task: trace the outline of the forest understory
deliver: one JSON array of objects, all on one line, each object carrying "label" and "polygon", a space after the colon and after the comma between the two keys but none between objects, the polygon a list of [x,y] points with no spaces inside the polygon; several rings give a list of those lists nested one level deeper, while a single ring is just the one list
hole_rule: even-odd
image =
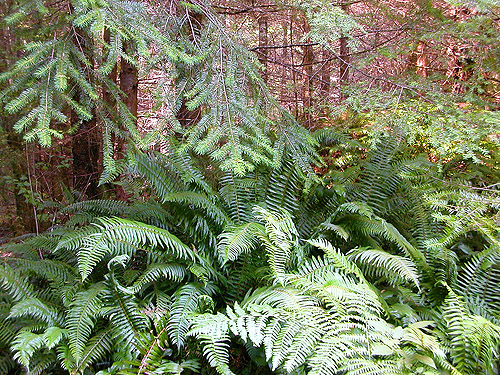
[{"label": "forest understory", "polygon": [[314,375],[500,375],[500,3],[496,0],[365,0],[347,1],[313,0],[135,0],[2,0],[0,8],[0,374],[17,375],[309,374]]}]

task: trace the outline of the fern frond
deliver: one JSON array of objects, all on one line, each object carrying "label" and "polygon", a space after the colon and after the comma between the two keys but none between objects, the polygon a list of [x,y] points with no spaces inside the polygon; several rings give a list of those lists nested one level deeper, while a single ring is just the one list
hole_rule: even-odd
[{"label": "fern frond", "polygon": [[[338,189],[325,187],[320,184],[311,188],[310,192],[302,197],[303,198],[299,203],[300,207],[297,211],[296,217],[297,215],[296,223],[298,230],[302,238],[309,238],[313,237],[314,229],[327,220],[328,216],[337,209],[343,199]],[[342,237],[348,238],[348,233],[342,228],[338,226],[333,230],[338,229]]]},{"label": "fern frond", "polygon": [[245,178],[237,177],[233,172],[226,172],[220,179],[221,186],[219,190],[220,195],[228,208],[228,214],[232,222],[239,225],[252,221],[253,217],[252,216],[251,206],[256,203],[256,196],[255,192],[258,181],[256,181],[255,176],[250,175]]},{"label": "fern frond", "polygon": [[193,324],[189,333],[190,336],[196,336],[200,341],[203,347],[203,353],[212,367],[216,368],[219,373],[225,375],[234,375],[232,371],[229,368],[229,337],[228,318],[221,314],[213,315],[205,314],[197,317]]},{"label": "fern frond", "polygon": [[146,373],[149,371],[155,371],[163,365],[165,361],[163,357],[165,353],[164,347],[168,344],[168,337],[166,333],[166,319],[164,315],[155,322],[156,335],[151,332],[142,332],[138,337],[138,345],[137,347],[141,355],[141,361],[130,361],[120,373],[120,374],[133,375],[138,375]]},{"label": "fern frond", "polygon": [[498,208],[500,204],[500,199],[497,193],[492,193],[484,192],[480,195],[471,189],[462,189],[458,190],[447,190],[435,192],[425,197],[434,211],[433,217],[446,225],[444,232],[441,238],[436,238],[429,241],[429,247],[449,247],[458,237],[472,231],[478,231],[486,241],[492,246],[500,248],[499,233],[497,222],[499,213]]},{"label": "fern frond", "polygon": [[180,176],[172,172],[167,158],[160,154],[151,154],[139,153],[134,155],[132,160],[134,168],[132,171],[142,175],[153,188],[155,192],[161,199],[165,199],[166,195],[176,192],[185,190],[185,186]]},{"label": "fern frond", "polygon": [[175,256],[181,259],[193,260],[197,259],[192,250],[175,236],[166,230],[153,226],[142,223],[124,219],[114,218],[101,218],[99,222],[103,225],[99,226],[108,241],[115,244],[115,248],[119,251],[129,245],[137,247],[148,245],[154,248],[158,248]]},{"label": "fern frond", "polygon": [[372,290],[372,286],[364,282],[357,282],[353,277],[340,272],[338,268],[333,262],[327,262],[316,259],[314,262],[306,263],[299,271],[298,275],[290,275],[287,280],[306,294],[311,294],[321,300],[323,304],[334,311],[340,316],[362,316],[377,315],[382,309],[382,305],[376,292]]},{"label": "fern frond", "polygon": [[420,289],[419,280],[419,274],[416,266],[410,259],[388,253],[382,250],[376,249],[365,249],[353,249],[349,254],[349,259],[361,265],[366,274],[372,277],[384,277],[390,284],[394,285],[400,282],[408,281],[413,283],[416,287]]},{"label": "fern frond", "polygon": [[288,287],[274,286],[272,287],[263,287],[257,289],[243,300],[242,304],[243,306],[262,305],[268,305],[274,308],[277,308],[285,310],[295,310],[299,311],[305,309],[314,307],[320,305],[321,301],[315,296],[302,293],[297,288]]},{"label": "fern frond", "polygon": [[193,160],[188,153],[182,152],[173,140],[168,140],[165,146],[167,147],[166,154],[156,153],[143,153],[137,152],[129,157],[131,158],[132,172],[141,175],[152,187],[161,200],[165,200],[168,194],[179,193],[177,192],[185,191],[189,188],[201,194],[213,195],[213,190],[205,180],[203,175],[193,164]]},{"label": "fern frond", "polygon": [[479,298],[487,304],[489,308],[493,313],[500,312],[500,252],[494,247],[476,255],[469,261],[463,265],[458,277],[458,292],[462,295],[472,299]]},{"label": "fern frond", "polygon": [[93,364],[100,360],[104,359],[112,350],[113,346],[113,342],[111,339],[112,336],[109,330],[104,329],[93,336],[89,339],[85,347],[79,360],[77,361],[76,372],[82,372],[89,364]]},{"label": "fern frond", "polygon": [[402,336],[401,341],[405,343],[410,343],[416,347],[424,350],[430,354],[438,363],[443,364],[447,359],[447,353],[439,342],[438,338],[430,334],[424,332],[422,328],[424,328],[435,323],[431,321],[420,321],[409,325],[405,328]]},{"label": "fern frond", "polygon": [[178,264],[160,264],[156,263],[148,266],[148,267],[134,282],[131,286],[124,289],[131,294],[134,294],[139,292],[152,283],[157,282],[163,279],[170,280],[175,282],[179,282],[187,275],[187,271],[185,266]]},{"label": "fern frond", "polygon": [[480,316],[470,314],[467,309],[463,300],[450,289],[448,289],[449,294],[444,303],[443,310],[443,315],[447,323],[447,333],[451,340],[451,356],[457,370],[470,374],[477,373],[481,371],[492,372],[494,364],[493,359],[500,344],[500,326],[499,326]]},{"label": "fern frond", "polygon": [[324,147],[327,146],[331,146],[335,144],[339,144],[353,148],[356,147],[361,147],[362,145],[360,142],[354,139],[348,134],[338,130],[337,128],[327,126],[319,129],[313,132],[312,135],[319,144]]},{"label": "fern frond", "polygon": [[[285,351],[288,354],[285,359],[283,366],[286,371],[291,372],[299,367],[306,362],[307,359],[312,356],[316,347],[324,333],[321,326],[316,325],[312,325],[304,327],[299,327],[299,332],[293,337],[293,341],[289,342]],[[275,354],[276,363],[281,363],[280,356]],[[282,342],[281,345],[287,345],[287,342]]]},{"label": "fern frond", "polygon": [[385,360],[387,359],[380,360],[356,358],[346,360],[344,365],[340,366],[340,371],[346,371],[346,374],[353,375],[397,375],[401,374],[401,368],[398,361],[392,360]]},{"label": "fern frond", "polygon": [[0,346],[9,346],[19,328],[17,323],[7,319],[9,312],[10,308],[10,304],[6,304],[1,307],[0,313]]},{"label": "fern frond", "polygon": [[136,344],[136,339],[139,333],[146,330],[148,326],[148,322],[144,314],[142,314],[136,301],[131,295],[123,293],[113,282],[107,281],[102,296],[103,306],[105,310],[105,316],[109,317],[110,325],[115,337],[121,340],[124,345]]},{"label": "fern frond", "polygon": [[298,233],[291,217],[286,211],[282,211],[275,213],[261,207],[257,206],[253,208],[256,216],[265,223],[265,234],[258,234],[262,241],[268,255],[270,267],[280,280],[285,273],[291,259],[293,250],[298,248]]},{"label": "fern frond", "polygon": [[106,255],[114,254],[116,255],[133,253],[137,250],[146,247],[152,247],[158,249],[182,259],[194,260],[196,257],[190,248],[186,246],[183,242],[166,230],[150,225],[125,219],[115,218],[99,218],[100,224],[96,224],[90,230],[78,231],[74,234],[68,235],[58,246],[58,248],[64,247],[74,251],[78,251],[78,267],[83,280],[85,280],[91,273],[96,264],[100,262]]},{"label": "fern frond", "polygon": [[50,259],[27,260],[18,258],[15,259],[16,267],[24,271],[22,273],[31,273],[40,278],[48,280],[59,286],[65,285],[74,281],[78,275],[76,269],[66,262]]},{"label": "fern frond", "polygon": [[12,350],[15,352],[13,358],[15,359],[28,368],[28,374],[41,374],[45,370],[53,365],[56,360],[56,357],[53,352],[41,351],[44,349],[52,349],[65,337],[66,331],[58,327],[49,327],[43,334],[34,333],[27,330],[23,330],[18,333],[12,344]]},{"label": "fern frond", "polygon": [[77,252],[78,256],[78,268],[83,280],[85,280],[90,274],[93,268],[103,257],[111,252],[107,239],[104,233],[99,231],[99,228],[96,224],[68,234],[62,238],[55,250],[55,252],[66,249],[72,252]]},{"label": "fern frond", "polygon": [[45,350],[41,350],[43,351],[36,352],[30,363],[30,368],[28,373],[27,371],[27,375],[39,375],[45,372],[49,371],[55,367],[54,365],[57,363],[57,358],[54,352]]},{"label": "fern frond", "polygon": [[[386,369],[401,369],[397,358],[382,360],[371,358],[372,348],[385,345],[392,355],[396,352],[398,341],[394,340],[392,326],[373,315],[366,316],[354,314],[342,316],[331,310],[325,309],[316,302],[312,304],[306,301],[311,299],[295,288],[281,288],[271,287],[258,290],[246,299],[243,307],[236,303],[233,308],[227,308],[227,316],[205,314],[194,317],[191,334],[204,338],[204,354],[212,356],[214,365],[220,363],[216,360],[221,357],[223,365],[227,354],[228,329],[245,342],[255,346],[264,346],[267,359],[271,364],[273,370],[289,373],[299,372],[305,366],[314,373],[336,375],[342,370],[349,374],[359,374],[377,369],[381,373]],[[297,304],[286,302],[294,292],[299,297],[298,301],[305,299]],[[217,370],[223,374],[227,368]]]},{"label": "fern frond", "polygon": [[31,359],[36,351],[42,349],[45,344],[45,342],[43,334],[39,334],[27,331],[22,331],[17,334],[12,344],[12,349],[14,352],[13,358],[29,369]]},{"label": "fern frond", "polygon": [[402,169],[397,167],[406,160],[399,161],[398,155],[400,152],[400,145],[397,137],[387,137],[377,144],[377,148],[371,152],[363,165],[363,169],[359,177],[359,181],[353,187],[353,200],[364,202],[375,210],[376,214],[381,215],[385,210],[385,204],[388,199],[396,190],[401,183],[401,179],[398,172]]},{"label": "fern frond", "polygon": [[77,293],[72,302],[68,314],[66,324],[66,328],[68,332],[69,346],[72,355],[77,362],[81,360],[86,346],[91,335],[97,318],[102,312],[103,307],[102,296],[106,288],[104,283],[93,284],[89,289]]},{"label": "fern frond", "polygon": [[203,194],[188,191],[186,192],[172,193],[165,196],[164,198],[164,202],[170,202],[183,203],[191,208],[197,208],[203,210],[204,214],[213,220],[217,225],[224,226],[230,221],[226,214],[219,206],[206,196]]},{"label": "fern frond", "polygon": [[67,330],[63,329],[59,327],[48,327],[44,333],[44,337],[45,343],[48,349],[51,349],[57,346],[63,339],[67,337]]},{"label": "fern frond", "polygon": [[151,201],[149,202],[139,202],[132,205],[129,209],[129,219],[136,221],[142,222],[159,227],[166,229],[168,229],[171,220],[171,216],[167,210],[158,202]]},{"label": "fern frond", "polygon": [[[17,367],[17,364],[10,354],[8,356],[5,352],[5,355],[0,356],[0,371],[5,374],[7,374],[12,371]],[[2,349],[2,353],[4,352]]]},{"label": "fern frond", "polygon": [[266,200],[265,200],[267,207],[270,211],[278,213],[285,210],[292,215],[295,213],[298,208],[298,201],[297,197],[300,191],[300,178],[295,166],[290,160],[284,160],[279,168],[273,170],[269,177],[267,183]]},{"label": "fern frond", "polygon": [[69,213],[78,213],[83,212],[87,213],[91,215],[90,217],[95,218],[105,216],[120,216],[128,212],[129,207],[126,203],[118,201],[104,200],[89,200],[86,201],[74,203],[62,209],[60,212],[64,214]]},{"label": "fern frond", "polygon": [[350,261],[348,257],[342,254],[339,250],[334,248],[329,242],[323,239],[317,239],[315,240],[307,240],[310,244],[324,251],[327,256],[332,260],[336,267],[342,270],[347,273],[351,273],[358,277],[359,279],[364,281],[365,277],[361,271],[354,263]]},{"label": "fern frond", "polygon": [[64,320],[62,316],[58,310],[46,304],[37,298],[31,297],[22,300],[16,304],[12,306],[9,316],[10,318],[31,317],[39,321],[46,323],[48,327],[55,326],[62,326]]},{"label": "fern frond", "polygon": [[197,311],[199,304],[198,298],[203,295],[208,295],[212,294],[213,290],[210,286],[204,286],[200,284],[190,283],[179,288],[174,294],[173,298],[173,303],[171,304],[167,329],[168,334],[173,343],[179,349],[183,346],[190,327],[189,315],[194,312]]},{"label": "fern frond", "polygon": [[61,236],[67,231],[63,229],[58,230],[56,229],[49,233],[45,233],[38,236],[31,237],[31,235],[25,236],[29,238],[20,238],[24,242],[17,243],[15,242],[6,244],[2,246],[5,250],[12,253],[14,258],[20,258],[28,260],[37,261],[39,260],[39,249],[43,249],[52,252],[56,248]]},{"label": "fern frond", "polygon": [[256,232],[263,233],[264,229],[262,225],[254,222],[250,222],[242,225],[231,227],[226,227],[225,232],[219,235],[218,249],[219,257],[223,264],[229,261],[235,261],[241,254],[248,253],[257,246],[257,239]]},{"label": "fern frond", "polygon": [[20,301],[23,299],[33,297],[35,296],[32,285],[16,270],[5,264],[0,266],[0,279],[2,288],[8,292],[11,297],[14,301]]},{"label": "fern frond", "polygon": [[429,266],[425,257],[421,251],[413,246],[398,230],[394,225],[377,216],[371,217],[345,215],[339,223],[348,226],[351,231],[359,232],[366,236],[380,235],[388,241],[394,244],[409,257],[425,270],[429,271]]}]

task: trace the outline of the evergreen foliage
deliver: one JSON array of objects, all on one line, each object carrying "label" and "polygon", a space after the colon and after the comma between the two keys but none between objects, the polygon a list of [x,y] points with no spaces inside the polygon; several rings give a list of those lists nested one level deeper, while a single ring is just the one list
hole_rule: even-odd
[{"label": "evergreen foliage", "polygon": [[[186,153],[183,160],[190,168],[176,168],[177,159],[139,152],[131,156],[132,172],[143,177],[157,195],[157,202],[122,204],[105,201],[84,201],[66,209],[80,219],[69,221],[63,229],[8,246],[13,255],[6,260],[1,273],[9,317],[0,337],[13,349],[14,358],[32,374],[40,368],[65,368],[76,374],[87,368],[107,374],[119,373],[172,372],[183,368],[197,371],[205,360],[221,374],[238,373],[229,360],[235,347],[250,348],[248,354],[256,367],[266,365],[275,372],[326,374],[410,374],[420,371],[461,374],[494,373],[500,328],[497,324],[498,294],[492,287],[498,282],[498,250],[494,246],[459,267],[446,268],[441,256],[444,249],[431,242],[419,241],[421,227],[412,215],[401,216],[391,197],[403,199],[399,191],[418,193],[416,180],[405,177],[413,170],[402,154],[399,163],[411,169],[398,167],[374,180],[370,170],[387,152],[385,147],[374,149],[355,183],[340,194],[317,183],[304,190],[309,181],[286,159],[275,170],[263,165],[242,179],[232,174],[223,174],[214,190]],[[43,247],[44,259],[36,261],[29,259],[30,248]],[[277,171],[292,170],[283,176],[293,182],[279,183]],[[315,225],[311,232],[299,226],[308,221],[308,214]],[[423,204],[409,195],[404,205]],[[438,239],[447,232],[444,226],[442,232],[430,232]],[[51,291],[30,285],[47,285]],[[301,215],[294,219],[289,208]],[[312,234],[303,241],[300,233]],[[310,202],[329,202],[318,206]]]},{"label": "evergreen foliage", "polygon": [[[494,375],[499,373],[500,315],[500,264],[498,183],[477,187],[496,173],[491,142],[475,144],[493,129],[472,130],[473,139],[466,143],[464,133],[450,135],[459,145],[445,155],[453,158],[437,164],[429,161],[406,126],[416,120],[400,107],[415,105],[412,98],[392,105],[390,114],[380,111],[377,121],[387,127],[357,141],[329,128],[312,133],[301,127],[268,93],[253,56],[232,38],[204,1],[179,3],[176,15],[159,8],[160,20],[149,17],[143,3],[115,0],[51,2],[23,0],[5,22],[22,28],[44,21],[42,29],[32,30],[22,58],[0,80],[9,83],[0,96],[8,112],[20,116],[15,129],[46,146],[66,130],[62,125],[97,118],[104,128],[106,171],[101,181],[109,181],[121,172],[141,186],[141,196],[124,203],[105,199],[77,202],[60,210],[66,219],[39,235],[25,236],[3,246],[0,268],[0,372],[10,375],[68,374],[81,375],[216,373],[228,375],[254,372],[321,375],[396,374]],[[160,102],[172,109],[168,134],[162,130],[141,136],[117,86],[109,77],[119,58],[138,66],[139,57],[147,57],[151,69],[165,69],[175,84],[175,95],[165,96],[164,86],[159,88]],[[326,2],[301,2],[313,18],[313,35],[324,33],[325,20],[317,7],[341,19],[340,31],[347,34],[359,27],[344,11]],[[341,143],[344,162],[328,166],[319,177],[313,171],[322,161],[318,152]],[[119,166],[111,156],[112,133],[133,140]],[[200,113],[198,121],[184,126],[175,116],[182,106]],[[202,27],[186,34],[191,12],[204,18]],[[429,147],[445,156],[428,119]],[[103,89],[112,95],[117,107],[102,102]],[[462,127],[449,116],[444,123],[452,128]],[[464,177],[471,169],[478,179],[467,182]],[[160,139],[162,153],[148,147]]]}]

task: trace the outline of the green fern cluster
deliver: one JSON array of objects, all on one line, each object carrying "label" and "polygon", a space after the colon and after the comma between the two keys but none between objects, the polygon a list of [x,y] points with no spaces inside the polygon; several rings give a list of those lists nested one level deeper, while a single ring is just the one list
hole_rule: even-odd
[{"label": "green fern cluster", "polygon": [[419,211],[425,201],[419,197],[417,172],[422,164],[407,162],[395,145],[373,150],[353,184],[340,189],[309,180],[288,157],[275,169],[265,164],[242,177],[221,170],[219,179],[211,182],[192,156],[173,140],[168,144],[169,154],[136,152],[129,154],[129,173],[147,183],[150,199],[129,204],[110,201],[78,202],[62,211],[70,217],[65,226],[6,247],[11,256],[3,258],[0,279],[4,294],[0,329],[1,351],[14,353],[2,366],[15,369],[17,361],[30,375],[64,369],[72,373],[128,374],[199,372],[207,362],[223,375],[241,371],[230,359],[247,350],[247,366],[266,367],[277,373],[352,374],[411,374],[415,373],[456,374],[494,373],[498,339],[498,249],[493,245],[467,262],[447,261],[443,254],[456,254],[451,248],[428,245],[429,234],[438,239],[447,231],[436,231],[429,213],[415,221],[415,215],[402,215],[398,202]]},{"label": "green fern cluster", "polygon": [[[269,96],[252,56],[231,38],[204,2],[179,3],[182,12],[150,20],[139,2],[105,1],[73,1],[46,5],[39,1],[23,1],[6,22],[21,26],[40,20],[56,20],[36,33],[24,56],[0,80],[13,82],[1,94],[8,110],[21,116],[16,128],[48,145],[52,136],[61,136],[56,127],[69,121],[67,111],[72,108],[81,122],[96,116],[105,126],[105,160],[109,165],[103,181],[123,172],[141,188],[141,198],[131,203],[99,200],[74,203],[60,212],[68,220],[39,236],[22,238],[3,247],[0,268],[0,370],[7,374],[71,373],[81,375],[210,373],[233,374],[260,370],[281,374],[497,374],[500,333],[498,203],[495,185],[485,190],[473,189],[438,168],[406,145],[403,136],[395,132],[368,146],[325,128],[312,135],[304,129]],[[176,82],[175,96],[160,85],[158,100],[171,108],[172,137],[159,137],[163,129],[144,138],[137,132],[133,118],[120,100],[121,94],[109,75],[118,57],[138,66],[138,56],[147,56],[150,68],[161,69]],[[316,146],[345,143],[342,170],[331,171],[321,178],[312,173],[312,165],[319,163]],[[112,129],[127,133],[136,141],[119,168],[110,157]],[[200,114],[199,120],[183,128],[175,117],[182,105]],[[203,26],[186,34],[192,12],[204,18]],[[112,94],[116,109],[101,102],[103,89]],[[149,151],[149,145],[161,138],[163,152]],[[151,45],[159,49],[157,56],[148,56]],[[123,43],[134,46],[130,54]],[[348,147],[357,149],[353,158]]]},{"label": "green fern cluster", "polygon": [[[2,336],[14,352],[14,358],[31,374],[60,367],[74,373],[83,373],[87,367],[97,371],[106,368],[115,371],[127,368],[123,361],[134,361],[140,354],[140,347],[151,328],[150,316],[158,316],[158,325],[167,313],[165,332],[172,349],[179,352],[186,344],[190,313],[214,305],[211,296],[219,292],[231,299],[245,293],[256,280],[255,269],[266,265],[265,257],[229,266],[225,264],[234,251],[233,245],[228,244],[227,257],[222,256],[224,247],[221,235],[224,228],[238,228],[244,225],[259,228],[249,207],[269,199],[271,207],[280,195],[286,196],[298,186],[283,185],[284,192],[273,188],[266,192],[266,174],[273,179],[277,178],[270,170],[247,179],[229,175],[221,179],[221,186],[210,186],[189,157],[172,144],[172,152],[176,157],[138,152],[132,157],[130,173],[145,177],[159,198],[158,202],[141,202],[131,205],[108,201],[92,201],[76,203],[62,211],[73,216],[64,227],[6,248],[12,255],[5,259],[1,274],[10,320],[18,321],[17,328]],[[247,279],[233,277],[239,271],[247,273]],[[196,358],[185,358],[188,364]],[[287,168],[298,168],[290,163]]]},{"label": "green fern cluster", "polygon": [[[229,365],[230,350],[229,341],[232,337],[237,337],[247,344],[262,349],[262,354],[272,370],[290,373],[337,374],[341,373],[352,374],[364,373],[383,374],[411,374],[417,367],[425,368],[430,374],[453,368],[447,361],[445,352],[437,340],[423,329],[432,322],[412,323],[405,328],[392,326],[383,317],[385,303],[376,288],[368,282],[360,268],[325,240],[311,240],[306,243],[324,251],[324,256],[303,258],[294,271],[288,266],[292,260],[291,252],[282,251],[299,245],[293,241],[295,229],[287,219],[259,209],[267,230],[260,237],[264,242],[273,276],[269,286],[256,289],[239,304],[227,308],[225,314],[203,314],[194,318],[190,333],[200,340],[209,363],[223,374],[232,374]],[[407,270],[394,267],[391,275],[401,278],[406,276]],[[258,351],[250,354],[256,356],[260,355]],[[282,235],[277,238],[276,229]]]}]

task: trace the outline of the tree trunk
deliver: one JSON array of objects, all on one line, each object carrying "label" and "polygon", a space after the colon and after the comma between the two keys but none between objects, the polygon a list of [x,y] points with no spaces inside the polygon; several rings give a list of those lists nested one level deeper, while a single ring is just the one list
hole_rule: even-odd
[{"label": "tree trunk", "polygon": [[[339,99],[342,103],[347,97],[344,91],[345,87],[349,85],[349,66],[350,62],[349,53],[350,53],[348,45],[348,39],[344,36],[342,36],[339,41],[340,42],[339,51],[340,66],[339,71],[339,86],[340,92]],[[348,5],[342,5],[342,8],[347,14],[348,10]]]},{"label": "tree trunk", "polygon": [[[27,161],[24,148],[25,142],[20,134],[16,133],[12,128],[13,122],[10,116],[0,113],[0,120],[7,136],[7,141],[9,165],[14,182],[22,182],[28,175]],[[34,209],[27,199],[27,197],[18,186],[14,186],[14,191],[13,191],[16,215],[12,224],[16,235],[28,232],[34,233],[37,228]]]},{"label": "tree trunk", "polygon": [[[110,109],[109,116],[111,117],[115,115],[116,107],[116,103],[109,89],[104,88],[103,93],[103,101],[108,105]],[[113,82],[117,83],[117,64],[115,64],[112,70],[109,75],[109,79]],[[104,41],[109,44],[110,42],[110,34],[109,29],[106,29],[104,33]]]},{"label": "tree trunk", "polygon": [[[123,93],[123,97],[122,99],[128,110],[133,117],[137,127],[138,101],[138,72],[137,68],[122,57],[120,65],[120,89]],[[124,159],[126,152],[126,139],[119,136],[115,138],[115,144],[114,157],[117,159]],[[115,194],[119,200],[127,201],[130,197],[120,185],[115,185]],[[125,42],[123,48],[126,53],[131,53],[129,45]],[[119,129],[124,131],[126,129]]]},{"label": "tree trunk", "polygon": [[[92,108],[93,116],[89,121],[80,120],[74,111],[71,111],[70,119],[72,124],[80,122],[77,131],[72,138],[73,174],[73,188],[80,193],[82,197],[86,196],[89,199],[96,199],[99,195],[98,184],[101,170],[100,165],[100,155],[102,136],[101,131],[98,126],[95,115],[95,109]],[[89,49],[87,36],[79,35],[80,30],[74,35],[75,41],[84,51],[85,55],[92,59],[92,54],[94,52]],[[75,100],[79,102],[78,94],[75,94]]]},{"label": "tree trunk", "polygon": [[[297,118],[299,113],[298,104],[299,100],[298,99],[297,74],[294,68],[292,71],[292,76],[293,88],[292,90],[294,94],[294,117]],[[294,27],[294,15],[292,10],[290,17],[290,24],[289,28],[290,32],[289,38],[290,36],[290,60],[292,67],[295,66],[294,51],[293,45],[294,43],[293,35]]]},{"label": "tree trunk", "polygon": [[[281,104],[290,110],[291,110],[290,103],[288,99],[289,97],[289,90],[287,90],[288,72],[287,68],[283,65],[281,68],[281,72],[282,76],[281,75],[280,90],[280,96]],[[288,42],[288,23],[285,19],[282,23],[283,39],[283,45],[286,45]],[[288,48],[282,48],[281,58],[283,62],[288,61]]]},{"label": "tree trunk", "polygon": [[[313,46],[308,44],[312,41],[308,38],[306,41],[306,44],[303,49],[303,70],[305,77],[305,84],[303,88],[304,108],[304,112],[306,123],[307,128],[311,128],[313,121],[312,114],[313,108],[313,71],[314,55]],[[307,18],[303,17],[303,30],[305,35],[310,32],[310,27]]]},{"label": "tree trunk", "polygon": [[322,58],[323,62],[320,68],[320,77],[321,81],[320,86],[320,97],[321,111],[323,115],[328,115],[328,105],[330,101],[331,72],[331,64],[330,60],[331,54],[328,50],[322,50]]},{"label": "tree trunk", "polygon": [[344,91],[344,89],[349,83],[349,48],[347,44],[347,38],[343,37],[340,40],[339,56],[340,58],[339,79],[340,97],[340,101],[346,100],[347,96]]},{"label": "tree trunk", "polygon": [[[138,85],[137,68],[131,64],[125,59],[121,57],[120,82],[120,88],[124,94],[123,101],[132,115],[137,119],[138,97]],[[124,50],[128,53],[128,44],[124,42]]]},{"label": "tree trunk", "polygon": [[[99,165],[99,159],[101,139],[100,131],[97,126],[95,116],[90,121],[82,121],[78,128],[77,133],[73,135],[72,142],[73,170],[73,188],[89,199],[95,198],[99,196],[98,186],[100,170]],[[72,123],[79,121],[75,114],[72,112]]]},{"label": "tree trunk", "polygon": [[[122,101],[126,106],[128,110],[133,117],[136,125],[137,125],[138,104],[138,72],[136,67],[128,62],[125,58],[122,57],[120,65],[120,83],[119,85],[120,89],[123,93]],[[125,137],[117,137],[115,140],[115,156],[118,160],[124,158],[126,151]],[[130,53],[130,46],[125,42],[123,48],[126,53]],[[126,129],[121,129],[126,135]]]},{"label": "tree trunk", "polygon": [[424,42],[420,41],[417,46],[416,51],[416,74],[424,78],[427,78],[428,72],[427,74],[427,69],[428,61],[426,51],[426,46]]},{"label": "tree trunk", "polygon": [[[120,84],[120,89],[125,92],[123,100],[131,113],[135,113],[135,117],[137,114],[137,107],[138,103],[137,96],[137,77],[135,77],[136,86],[135,93],[133,89],[127,89],[124,84]],[[115,160],[124,158],[126,150],[124,138],[119,135],[113,134],[111,140],[113,147],[113,156]],[[104,89],[103,94],[103,100],[109,108],[109,117],[116,120],[118,118],[116,101],[109,90]],[[134,82],[134,78],[126,77],[125,76],[136,69],[132,65],[132,69],[130,69],[130,64],[121,62],[120,77],[120,83],[129,82]],[[113,190],[117,199],[125,201],[129,199],[129,195],[125,191],[121,185],[116,184],[109,188]],[[116,84],[118,81],[118,59],[109,75],[109,79]],[[104,35],[104,40],[106,43],[110,43],[110,36],[109,29],[106,29]],[[128,47],[125,43],[124,48]]]},{"label": "tree trunk", "polygon": [[[268,46],[268,19],[267,15],[261,15],[258,20],[259,34],[259,47],[264,47]],[[268,83],[268,75],[267,64],[268,52],[267,48],[259,48],[259,61],[262,65],[264,69],[262,75],[264,82]]]}]

